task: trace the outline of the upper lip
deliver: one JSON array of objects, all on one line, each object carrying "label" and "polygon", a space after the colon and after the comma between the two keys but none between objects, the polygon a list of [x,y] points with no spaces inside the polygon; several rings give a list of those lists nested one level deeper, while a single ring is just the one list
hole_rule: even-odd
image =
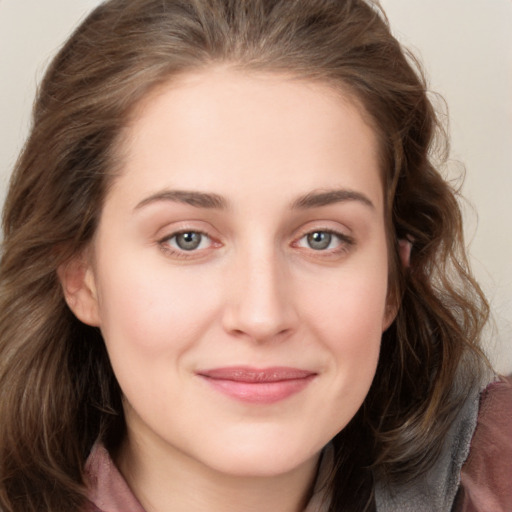
[{"label": "upper lip", "polygon": [[229,380],[238,382],[253,383],[267,383],[308,378],[316,374],[316,372],[297,368],[280,366],[264,368],[256,368],[245,366],[233,366],[229,367],[217,368],[197,371],[197,375],[218,380]]}]

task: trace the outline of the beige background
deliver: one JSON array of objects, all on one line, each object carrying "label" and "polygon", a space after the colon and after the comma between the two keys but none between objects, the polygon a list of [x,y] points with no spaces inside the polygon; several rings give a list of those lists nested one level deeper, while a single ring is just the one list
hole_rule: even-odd
[{"label": "beige background", "polygon": [[[444,96],[449,106],[453,164],[448,171],[455,174],[461,170],[457,162],[463,162],[467,171],[463,192],[468,201],[464,204],[467,238],[470,243],[474,269],[491,301],[496,327],[487,334],[489,352],[498,369],[503,372],[512,372],[512,76],[512,0],[382,0],[395,34],[421,57],[430,78],[431,88]],[[0,201],[4,196],[8,177],[28,130],[31,105],[37,84],[50,58],[78,21],[97,4],[99,0],[0,0]]]}]

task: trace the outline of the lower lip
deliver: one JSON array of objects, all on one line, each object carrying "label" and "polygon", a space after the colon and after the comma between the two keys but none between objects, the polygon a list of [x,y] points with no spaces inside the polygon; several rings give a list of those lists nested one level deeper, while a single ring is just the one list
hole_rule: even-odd
[{"label": "lower lip", "polygon": [[201,376],[212,388],[230,397],[238,400],[244,402],[256,404],[272,404],[284,400],[293,395],[298,393],[308,386],[316,375],[308,375],[310,376],[294,379],[290,379],[272,382],[247,382],[224,379],[210,378],[206,376]]}]

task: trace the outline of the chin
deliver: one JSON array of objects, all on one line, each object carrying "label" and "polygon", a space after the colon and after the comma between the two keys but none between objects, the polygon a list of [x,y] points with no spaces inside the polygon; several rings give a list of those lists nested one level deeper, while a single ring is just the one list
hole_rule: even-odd
[{"label": "chin", "polygon": [[224,474],[241,477],[273,477],[290,473],[304,465],[316,463],[323,446],[306,448],[303,443],[284,443],[281,438],[278,442],[251,443],[246,440],[242,442],[234,442],[229,446],[222,449],[216,454],[210,453],[211,464],[206,463],[215,470]]}]

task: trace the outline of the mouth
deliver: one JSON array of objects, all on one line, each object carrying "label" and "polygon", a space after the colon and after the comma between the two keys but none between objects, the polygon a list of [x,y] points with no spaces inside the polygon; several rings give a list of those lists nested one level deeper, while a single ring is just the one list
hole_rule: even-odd
[{"label": "mouth", "polygon": [[261,369],[241,366],[239,367],[232,367],[218,368],[198,371],[197,375],[201,378],[215,390],[234,399],[244,402],[258,404],[272,404],[286,399],[305,389],[314,379],[317,374],[311,371],[289,367],[272,367]]}]

